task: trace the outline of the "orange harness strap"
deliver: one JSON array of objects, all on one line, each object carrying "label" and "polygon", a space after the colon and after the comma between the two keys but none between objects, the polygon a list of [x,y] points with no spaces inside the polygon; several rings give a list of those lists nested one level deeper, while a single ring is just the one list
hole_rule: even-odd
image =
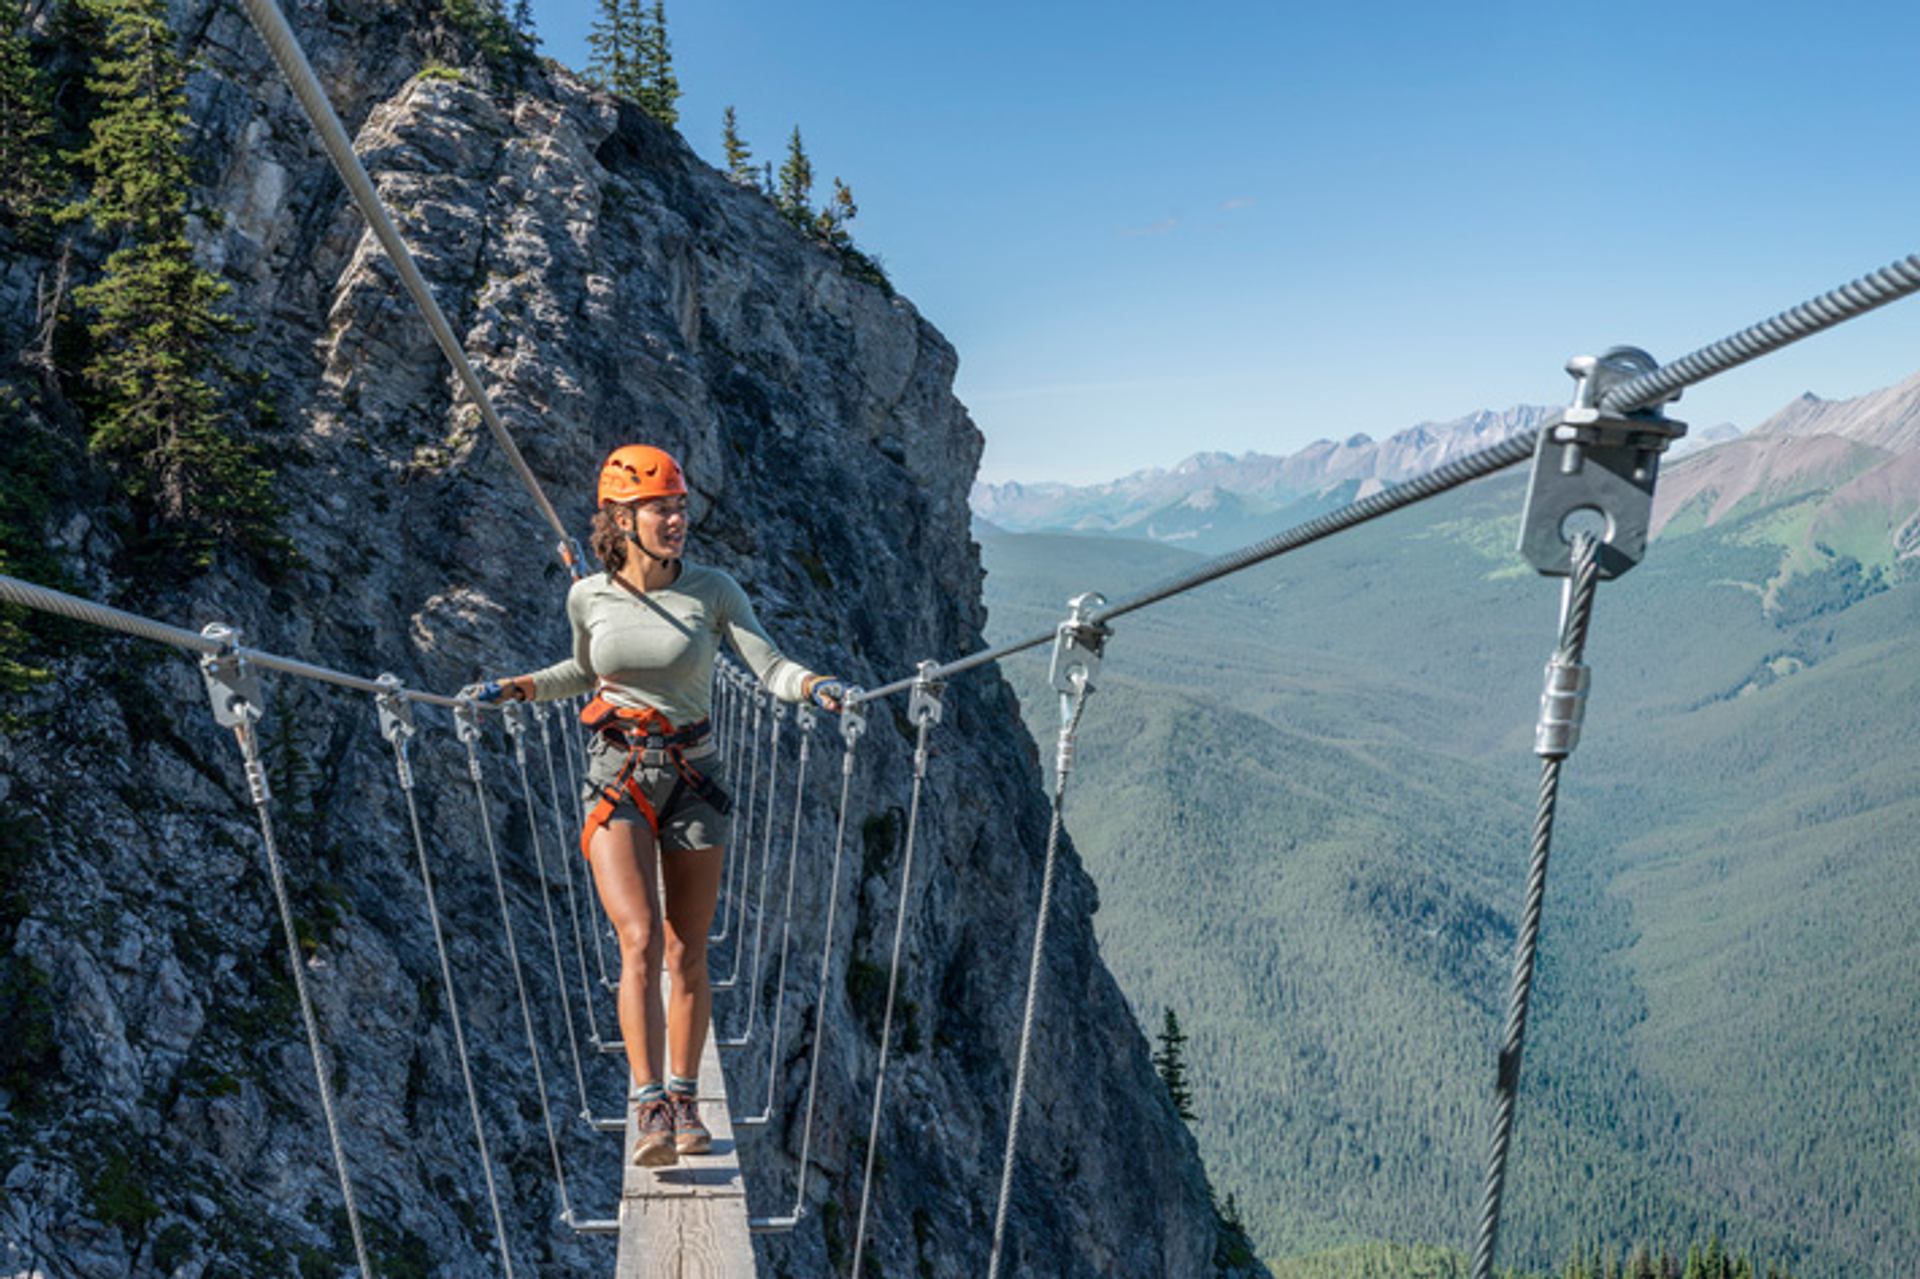
[{"label": "orange harness strap", "polygon": [[[601,788],[600,798],[584,822],[581,835],[582,856],[589,857],[593,836],[608,824],[622,801],[630,799],[659,841],[661,821],[670,814],[687,792],[707,800],[722,814],[731,808],[731,799],[684,758],[684,745],[705,735],[706,721],[678,731],[657,709],[618,707],[597,694],[581,711],[581,722],[592,731],[622,739],[628,747],[628,755],[612,783]],[[663,751],[677,773],[676,783],[662,811],[657,811],[633,773],[649,751]]]}]

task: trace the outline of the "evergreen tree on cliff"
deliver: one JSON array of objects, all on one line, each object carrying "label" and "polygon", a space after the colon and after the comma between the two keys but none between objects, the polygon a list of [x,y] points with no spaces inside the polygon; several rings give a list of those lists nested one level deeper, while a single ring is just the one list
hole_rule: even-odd
[{"label": "evergreen tree on cliff", "polygon": [[805,150],[799,127],[795,125],[790,138],[787,157],[779,172],[779,183],[775,197],[776,206],[792,223],[806,230],[813,219],[810,203],[813,175],[811,162]]},{"label": "evergreen tree on cliff", "polygon": [[1193,1094],[1187,1078],[1184,1057],[1184,1046],[1188,1038],[1182,1031],[1174,1010],[1169,1006],[1165,1010],[1163,1027],[1157,1038],[1160,1047],[1152,1059],[1179,1117],[1190,1124],[1198,1118],[1192,1108]]},{"label": "evergreen tree on cliff", "polygon": [[105,33],[89,84],[100,105],[78,162],[91,179],[88,196],[61,212],[65,220],[89,219],[96,229],[119,240],[99,281],[74,291],[75,301],[91,312],[91,353],[82,372],[89,412],[89,445],[115,471],[149,531],[183,555],[170,561],[177,566],[205,564],[216,541],[228,538],[259,549],[274,545],[271,474],[226,426],[222,395],[230,372],[219,356],[220,341],[240,327],[220,306],[228,287],[195,264],[186,232],[191,175],[185,150],[185,61],[176,53],[162,0],[88,0]]},{"label": "evergreen tree on cliff", "polygon": [[631,97],[652,117],[670,128],[678,125],[677,101],[682,94],[672,66],[671,48],[667,34],[663,0],[653,0],[650,10],[641,11],[640,0],[629,0],[633,9],[633,27],[636,43],[638,76]]},{"label": "evergreen tree on cliff", "polygon": [[53,158],[51,105],[47,87],[35,67],[27,36],[9,26],[0,30],[0,174],[8,175],[0,185],[0,219],[19,227],[42,212],[53,195],[56,171]]},{"label": "evergreen tree on cliff", "polygon": [[751,151],[738,132],[735,108],[729,104],[723,112],[723,148],[729,177],[735,184],[750,188],[757,185],[751,159]]},{"label": "evergreen tree on cliff", "polygon": [[586,78],[598,87],[615,93],[626,93],[631,83],[634,52],[627,13],[621,0],[598,0],[598,17],[591,26],[588,37],[590,55]]}]

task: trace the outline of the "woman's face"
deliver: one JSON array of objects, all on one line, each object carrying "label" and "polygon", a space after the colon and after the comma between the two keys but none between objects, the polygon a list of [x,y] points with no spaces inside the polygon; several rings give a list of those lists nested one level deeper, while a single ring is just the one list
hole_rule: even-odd
[{"label": "woman's face", "polygon": [[687,499],[683,496],[670,496],[638,502],[631,507],[633,531],[647,551],[658,559],[678,559],[683,554],[687,530]]}]

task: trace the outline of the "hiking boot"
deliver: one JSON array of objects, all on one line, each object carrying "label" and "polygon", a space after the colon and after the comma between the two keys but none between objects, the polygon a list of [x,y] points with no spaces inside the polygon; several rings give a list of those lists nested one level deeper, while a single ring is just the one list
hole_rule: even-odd
[{"label": "hiking boot", "polygon": [[633,1163],[645,1167],[661,1167],[677,1163],[674,1116],[667,1100],[655,1100],[640,1105],[637,1118],[638,1135],[633,1154]]},{"label": "hiking boot", "polygon": [[669,1092],[668,1102],[672,1115],[675,1148],[679,1154],[707,1154],[711,1148],[711,1134],[701,1120],[694,1094]]}]

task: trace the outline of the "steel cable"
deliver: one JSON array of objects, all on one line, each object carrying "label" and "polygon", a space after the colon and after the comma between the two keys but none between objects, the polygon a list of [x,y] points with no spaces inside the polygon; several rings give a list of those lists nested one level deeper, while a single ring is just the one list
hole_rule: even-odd
[{"label": "steel cable", "polygon": [[[1000,1269],[1021,1120],[1026,1074],[1030,1053],[1048,919],[1056,875],[1058,846],[1063,824],[1063,803],[1069,767],[1057,769],[1034,936],[1031,951],[1027,988],[1018,1046],[1007,1136],[990,1255],[988,1278],[997,1279]],[[1073,680],[1075,690],[1070,718],[1061,730],[1060,764],[1070,765],[1072,746],[1091,686],[1081,671]]]},{"label": "steel cable", "polygon": [[271,886],[281,919],[293,979],[312,1060],[324,1122],[341,1190],[355,1256],[364,1279],[374,1279],[376,1273],[370,1264],[335,1111],[330,1078],[324,1062],[318,1024],[307,982],[298,934],[271,820],[269,787],[260,758],[256,726],[258,707],[250,708],[234,733],[243,755],[249,787],[261,832]]},{"label": "steel cable", "polygon": [[[1471,1269],[1472,1279],[1492,1279],[1540,926],[1561,770],[1571,744],[1543,755],[1536,816],[1532,828],[1530,866],[1520,930],[1517,938],[1508,1012],[1498,1062],[1495,1097],[1482,1206]],[[1584,653],[1598,573],[1598,541],[1583,533],[1573,540],[1572,573],[1565,585],[1560,635],[1552,666],[1579,667]]]},{"label": "steel cable", "polygon": [[[538,840],[535,849],[543,910],[550,944],[551,958],[565,1022],[570,1059],[580,1099],[580,1117],[591,1124],[593,1118],[572,1011],[547,872]],[[558,855],[564,866],[570,854],[559,796],[550,735],[547,722],[548,709],[544,703],[533,703],[532,715],[539,728]],[[587,986],[584,955],[580,955],[580,976],[585,991]]]},{"label": "steel cable", "polygon": [[[774,700],[771,706],[768,752],[769,756],[768,781],[762,826],[759,885],[755,908],[754,940],[747,990],[748,1019],[740,1036],[716,1040],[718,1047],[742,1047],[751,1041],[756,1020],[762,956],[762,944],[768,904],[767,890],[772,858],[772,832],[776,807],[780,729],[785,717],[784,705]],[[737,969],[731,976],[738,977]]]},{"label": "steel cable", "polygon": [[[757,796],[759,771],[760,727],[763,714],[763,702],[760,689],[749,690],[752,704],[751,725],[746,744],[749,754],[749,779],[747,803],[740,822],[746,833],[746,840],[738,842],[745,860],[736,905],[737,916],[735,926],[733,951],[728,976],[724,979],[710,981],[711,987],[716,990],[733,988],[739,980],[751,873],[753,816]],[[733,839],[735,832],[730,824],[729,838]]]},{"label": "steel cable", "polygon": [[[727,785],[736,785],[738,759],[736,719],[741,700],[733,678],[721,679],[722,705],[718,729],[720,734],[719,743],[722,754],[722,775]],[[735,892],[734,878],[738,858],[727,857],[724,872],[725,877],[716,912],[717,930],[709,933],[709,946],[725,941],[729,935],[729,924]],[[736,847],[734,821],[729,817],[728,847]]]},{"label": "steel cable", "polygon": [[505,1228],[459,1010],[458,997],[437,905],[437,900],[414,792],[414,785],[404,734],[392,738],[396,756],[396,766],[405,800],[432,930],[459,1063],[505,1274],[511,1279],[513,1268]]},{"label": "steel cable", "polygon": [[1621,414],[1666,401],[1682,389],[1894,301],[1920,291],[1920,255],[1910,255],[1617,386],[1601,397],[1601,407]]},{"label": "steel cable", "polygon": [[[562,856],[563,880],[570,918],[589,1033],[588,1041],[597,1051],[603,1047],[598,1026],[586,957],[585,932],[592,924],[583,925],[581,909],[575,887],[571,856]],[[566,710],[555,709],[561,724],[562,748],[560,752],[569,780],[569,793],[578,796],[582,793],[582,782],[574,764],[575,747],[566,740]],[[559,707],[572,708],[571,700],[559,702]],[[604,985],[605,973],[603,960],[602,971]]]},{"label": "steel cable", "polygon": [[786,882],[779,964],[773,994],[774,1011],[767,1057],[767,1099],[759,1116],[743,1116],[735,1122],[740,1126],[751,1127],[768,1123],[773,1113],[776,1069],[788,966],[789,943],[801,830],[802,802],[805,792],[813,719],[811,714],[803,705],[796,714],[797,726],[801,734],[791,821],[788,874]]},{"label": "steel cable", "polygon": [[931,717],[922,717],[917,727],[914,772],[901,874],[901,883],[892,948],[887,992],[860,1197],[851,1273],[852,1279],[860,1279],[875,1159],[891,1040],[891,1031],[899,977],[919,812],[927,765],[927,745],[932,721]]}]

